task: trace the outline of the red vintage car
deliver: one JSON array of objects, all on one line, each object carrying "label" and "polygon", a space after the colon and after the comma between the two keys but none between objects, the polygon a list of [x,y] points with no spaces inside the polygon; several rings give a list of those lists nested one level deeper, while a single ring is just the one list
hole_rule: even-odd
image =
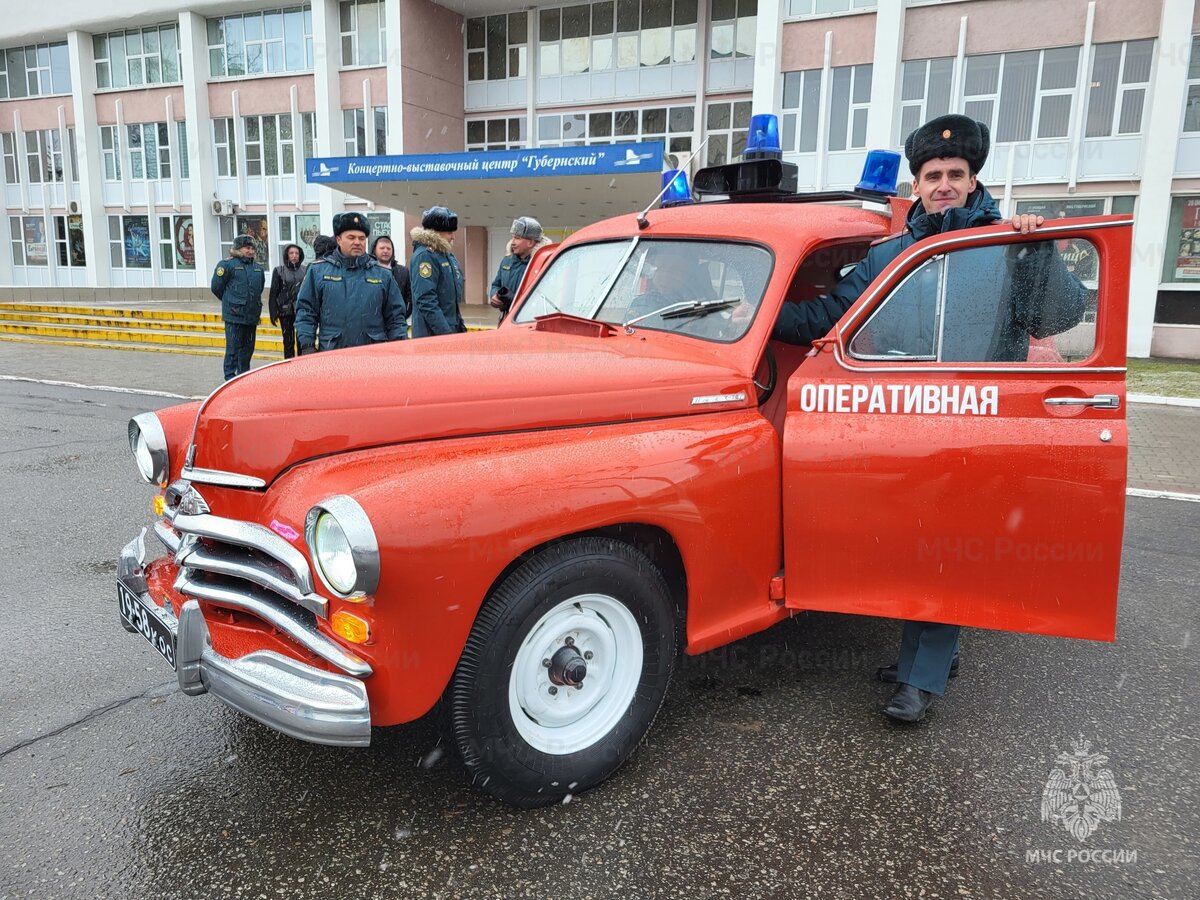
[{"label": "red vintage car", "polygon": [[[773,161],[707,175],[711,200],[601,221],[534,257],[511,314],[499,330],[328,352],[265,366],[225,383],[203,401],[136,416],[129,441],[143,478],[159,488],[153,532],[167,554],[148,562],[142,534],[121,552],[118,589],[122,621],[161,651],[187,694],[207,693],[293,738],[335,745],[367,745],[374,727],[409,722],[437,708],[450,742],[477,787],[520,807],[554,802],[606,780],[637,747],[658,711],[679,652],[702,654],[809,608],[1101,640],[1113,640],[1123,524],[1127,439],[1123,405],[1130,218],[1068,219],[1023,236],[1005,225],[951,233],[915,244],[885,270],[826,337],[805,348],[770,339],[781,304],[812,302],[876,242],[902,230],[907,202],[855,192],[807,197],[787,191]],[[956,329],[985,328],[1018,287],[971,277],[987,259],[1038,242],[1087,248],[1096,255],[1087,316],[1022,362],[963,359],[947,351]],[[923,319],[920,347],[889,336],[886,323],[902,310]],[[965,281],[975,284],[969,315],[958,309]]]}]

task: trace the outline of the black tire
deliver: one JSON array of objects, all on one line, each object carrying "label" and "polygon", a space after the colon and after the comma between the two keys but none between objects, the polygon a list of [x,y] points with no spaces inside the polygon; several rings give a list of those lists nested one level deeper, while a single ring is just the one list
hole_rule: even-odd
[{"label": "black tire", "polygon": [[[507,577],[484,603],[444,697],[445,728],[473,784],[508,804],[528,808],[553,804],[603,782],[621,766],[640,743],[658,713],[672,675],[679,639],[679,620],[663,574],[643,553],[620,541],[596,536],[569,540],[540,551]],[[568,670],[544,667],[546,642],[559,624],[584,621],[581,631],[568,631],[552,646],[576,648],[570,634],[579,634],[579,650],[587,644],[595,681],[582,678],[582,687],[556,686],[548,680]],[[544,719],[525,713],[530,704],[557,705]],[[581,718],[563,729],[550,720],[564,711]],[[589,629],[594,627],[602,637],[604,627],[612,627],[613,642],[604,645]],[[589,702],[591,712],[577,713]],[[640,639],[640,665],[635,664]]]}]

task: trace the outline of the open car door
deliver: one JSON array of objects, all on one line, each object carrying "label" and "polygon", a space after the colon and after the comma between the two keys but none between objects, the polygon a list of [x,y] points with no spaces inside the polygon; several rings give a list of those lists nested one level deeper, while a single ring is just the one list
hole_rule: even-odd
[{"label": "open car door", "polygon": [[1132,221],[1126,217],[1065,221],[1022,236],[1007,225],[948,233],[913,245],[887,268],[788,382],[783,481],[785,588],[787,606],[1093,639],[1114,639],[1126,485],[1125,350]]}]

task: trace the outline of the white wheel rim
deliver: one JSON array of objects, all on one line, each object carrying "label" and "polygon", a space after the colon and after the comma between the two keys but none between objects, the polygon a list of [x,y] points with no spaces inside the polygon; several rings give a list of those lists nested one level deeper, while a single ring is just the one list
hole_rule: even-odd
[{"label": "white wheel rim", "polygon": [[[520,735],[534,749],[550,755],[567,755],[589,747],[606,737],[629,708],[641,679],[643,660],[643,642],[637,620],[624,604],[607,595],[584,594],[563,602],[545,614],[529,632],[517,652],[509,680],[509,703],[511,719]],[[568,638],[585,661],[587,672],[580,688],[552,683],[545,661],[568,644]]]}]

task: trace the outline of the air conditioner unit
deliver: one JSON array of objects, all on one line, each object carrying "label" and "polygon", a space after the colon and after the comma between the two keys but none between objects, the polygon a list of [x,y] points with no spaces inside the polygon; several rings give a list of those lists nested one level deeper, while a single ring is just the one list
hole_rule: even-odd
[{"label": "air conditioner unit", "polygon": [[232,201],[227,199],[214,199],[211,205],[211,209],[214,216],[227,216],[232,215],[234,205]]},{"label": "air conditioner unit", "polygon": [[81,209],[80,204],[76,201],[73,200],[68,203],[68,213],[72,215],[78,215]]}]

